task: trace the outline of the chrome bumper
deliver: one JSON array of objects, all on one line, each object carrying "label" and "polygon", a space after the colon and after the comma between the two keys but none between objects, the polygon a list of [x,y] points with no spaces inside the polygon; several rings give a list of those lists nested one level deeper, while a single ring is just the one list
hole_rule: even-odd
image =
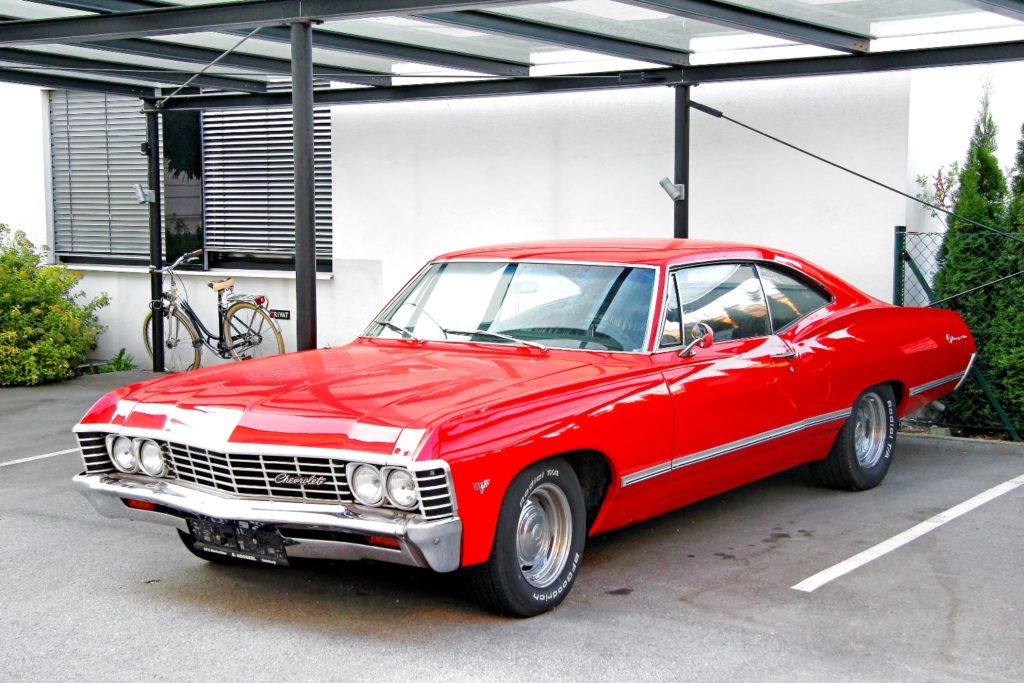
[{"label": "chrome bumper", "polygon": [[[419,521],[406,514],[392,511],[359,509],[342,504],[297,503],[228,497],[167,481],[154,480],[144,481],[117,474],[82,474],[73,477],[73,487],[86,498],[100,514],[112,518],[124,518],[167,525],[189,532],[185,516],[192,515],[220,520],[259,522],[278,526],[287,538],[286,552],[289,557],[348,560],[371,559],[432,569],[438,572],[452,572],[460,566],[462,526],[458,518],[427,522]],[[401,547],[397,549],[353,542],[300,537],[303,529],[349,533],[364,536],[381,536],[396,539]],[[180,516],[168,511],[148,511],[125,506],[124,499],[141,500],[184,514]]]}]

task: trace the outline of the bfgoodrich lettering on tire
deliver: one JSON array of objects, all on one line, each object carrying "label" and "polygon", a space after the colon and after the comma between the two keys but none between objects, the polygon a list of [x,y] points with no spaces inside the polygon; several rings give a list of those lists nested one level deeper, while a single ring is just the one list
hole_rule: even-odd
[{"label": "bfgoodrich lettering on tire", "polygon": [[865,390],[854,403],[851,414],[840,431],[827,457],[822,461],[811,463],[811,471],[820,482],[829,487],[858,491],[875,487],[883,481],[890,467],[895,446],[897,426],[895,397],[892,388],[885,383]]},{"label": "bfgoodrich lettering on tire", "polygon": [[498,614],[528,617],[550,610],[559,604],[569,593],[579,573],[585,538],[585,508],[580,485],[575,473],[563,458],[552,458],[527,467],[513,479],[503,498],[490,557],[487,562],[469,570],[469,584],[473,595],[484,608]]}]

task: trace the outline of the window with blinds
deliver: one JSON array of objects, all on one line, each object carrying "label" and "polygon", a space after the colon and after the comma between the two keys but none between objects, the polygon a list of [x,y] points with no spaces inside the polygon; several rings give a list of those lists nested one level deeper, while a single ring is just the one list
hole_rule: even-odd
[{"label": "window with blinds", "polygon": [[147,184],[147,160],[141,153],[141,144],[146,140],[146,127],[139,100],[85,92],[56,90],[50,93],[50,132],[55,253],[61,258],[148,260],[148,207],[137,203],[133,185],[137,183]]},{"label": "window with blinds", "polygon": [[[205,239],[207,251],[224,254],[288,259],[294,255],[294,203],[292,114],[290,109],[203,111],[203,182]],[[330,111],[326,107],[314,111],[316,242],[316,258],[327,260],[332,256],[331,153]]]}]

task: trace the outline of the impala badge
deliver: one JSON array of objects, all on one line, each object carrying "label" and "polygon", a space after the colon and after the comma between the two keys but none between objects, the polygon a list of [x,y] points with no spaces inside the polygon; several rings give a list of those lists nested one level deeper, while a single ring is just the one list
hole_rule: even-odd
[{"label": "impala badge", "polygon": [[472,488],[482,495],[486,489],[490,484],[490,479],[486,479],[479,482],[472,483]]},{"label": "impala badge", "polygon": [[954,336],[947,333],[946,338],[947,342],[951,344],[955,342],[967,339],[967,335],[958,336]]}]

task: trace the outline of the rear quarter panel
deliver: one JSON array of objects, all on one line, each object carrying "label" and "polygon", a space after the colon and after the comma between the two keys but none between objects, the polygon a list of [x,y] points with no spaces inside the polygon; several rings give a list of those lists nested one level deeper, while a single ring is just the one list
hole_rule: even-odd
[{"label": "rear quarter panel", "polygon": [[[801,362],[799,370],[803,375],[809,400],[812,404],[820,398],[822,409],[833,410],[851,407],[859,394],[869,387],[885,382],[894,382],[899,403],[898,414],[902,416],[949,393],[967,368],[975,348],[972,336],[960,316],[954,312],[936,309],[896,307],[878,301],[825,316],[813,316],[806,322],[782,334],[799,350]],[[953,379],[931,389],[920,391],[921,387],[946,377]]]}]

